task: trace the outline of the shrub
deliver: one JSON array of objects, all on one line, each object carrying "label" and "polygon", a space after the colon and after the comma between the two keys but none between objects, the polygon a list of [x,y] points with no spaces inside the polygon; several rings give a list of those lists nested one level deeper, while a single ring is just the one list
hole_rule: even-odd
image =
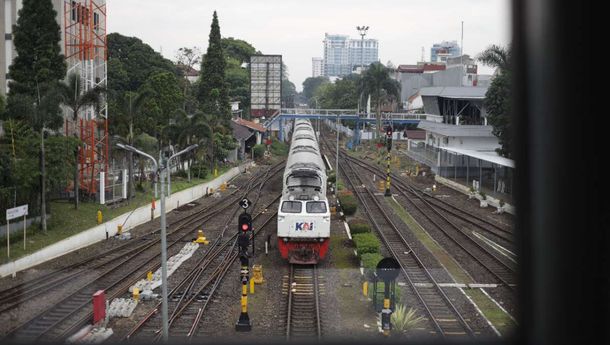
[{"label": "shrub", "polygon": [[258,158],[263,157],[266,149],[265,150],[265,145],[261,144],[257,144],[259,145],[255,145],[252,149],[254,153],[254,158]]},{"label": "shrub", "polygon": [[196,178],[205,179],[209,173],[207,165],[203,162],[202,162],[196,161],[198,162],[194,162],[191,166],[191,176]]},{"label": "shrub", "polygon": [[340,193],[339,192],[338,197],[339,201],[341,205],[341,207],[345,215],[354,215],[357,209],[357,201],[355,196],[349,191],[344,191]]},{"label": "shrub", "polygon": [[270,146],[270,150],[272,154],[279,156],[287,156],[288,154],[289,148],[287,144],[274,139],[271,145]]},{"label": "shrub", "polygon": [[380,243],[378,239],[374,234],[370,233],[362,233],[360,234],[356,234],[352,236],[358,252],[358,255],[362,256],[367,253],[375,253],[380,254]]},{"label": "shrub", "polygon": [[485,193],[481,191],[479,194],[480,194],[482,200],[486,200],[487,198],[486,194]]},{"label": "shrub", "polygon": [[382,254],[376,253],[366,253],[361,255],[362,264],[365,269],[369,270],[374,271],[377,265],[383,258]]},{"label": "shrub", "polygon": [[330,172],[327,176],[327,181],[331,183],[335,183],[336,181],[336,175],[334,171],[332,172]]},{"label": "shrub", "polygon": [[349,228],[350,226],[350,231],[352,235],[357,234],[363,233],[367,233],[371,232],[371,228],[370,228],[369,224],[362,220],[358,219],[355,219],[348,222]]}]

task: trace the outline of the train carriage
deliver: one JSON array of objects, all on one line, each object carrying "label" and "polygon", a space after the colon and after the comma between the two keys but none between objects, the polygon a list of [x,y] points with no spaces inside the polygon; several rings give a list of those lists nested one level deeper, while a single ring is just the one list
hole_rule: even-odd
[{"label": "train carriage", "polygon": [[320,152],[316,135],[310,122],[306,120],[296,120],[294,125],[289,153],[283,177],[283,192],[278,212],[278,226],[277,233],[279,250],[283,258],[291,263],[302,264],[314,264],[325,257],[329,245],[330,229],[330,212],[326,192],[327,179],[325,166]]}]

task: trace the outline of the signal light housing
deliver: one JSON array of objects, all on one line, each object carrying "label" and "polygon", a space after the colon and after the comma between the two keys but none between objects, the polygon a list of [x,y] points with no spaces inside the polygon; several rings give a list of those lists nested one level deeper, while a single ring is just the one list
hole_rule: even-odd
[{"label": "signal light housing", "polygon": [[239,225],[238,226],[238,231],[247,232],[251,230],[252,230],[252,219],[249,213],[242,213],[239,217],[238,221]]}]

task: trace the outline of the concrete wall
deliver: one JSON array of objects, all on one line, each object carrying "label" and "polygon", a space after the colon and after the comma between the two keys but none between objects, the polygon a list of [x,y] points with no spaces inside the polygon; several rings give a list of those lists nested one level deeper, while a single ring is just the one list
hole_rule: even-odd
[{"label": "concrete wall", "polygon": [[[150,205],[146,205],[137,209],[130,215],[131,211],[121,215],[111,220],[46,247],[34,253],[16,260],[0,266],[0,278],[40,264],[60,256],[106,239],[109,236],[115,236],[117,229],[117,225],[125,223],[123,229],[125,231],[150,221]],[[200,198],[204,196],[207,188],[212,188],[217,189],[222,183],[230,180],[240,174],[246,167],[252,164],[251,162],[232,169],[215,179],[211,181],[180,192],[175,193],[170,197],[166,199],[166,211],[168,212],[178,207]],[[153,216],[156,218],[160,216],[160,208],[158,205]],[[160,205],[160,201],[155,204]]]}]

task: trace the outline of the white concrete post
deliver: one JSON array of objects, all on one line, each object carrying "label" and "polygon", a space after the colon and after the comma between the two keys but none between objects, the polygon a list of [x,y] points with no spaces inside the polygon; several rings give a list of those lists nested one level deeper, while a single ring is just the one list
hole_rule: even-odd
[{"label": "white concrete post", "polygon": [[122,190],[122,197],[123,199],[127,199],[127,194],[128,180],[128,173],[127,169],[125,169],[121,172],[123,172],[123,176],[122,181],[123,181]]},{"label": "white concrete post", "polygon": [[99,183],[99,190],[100,200],[100,204],[105,204],[105,172],[101,171],[103,172],[100,172]]}]

